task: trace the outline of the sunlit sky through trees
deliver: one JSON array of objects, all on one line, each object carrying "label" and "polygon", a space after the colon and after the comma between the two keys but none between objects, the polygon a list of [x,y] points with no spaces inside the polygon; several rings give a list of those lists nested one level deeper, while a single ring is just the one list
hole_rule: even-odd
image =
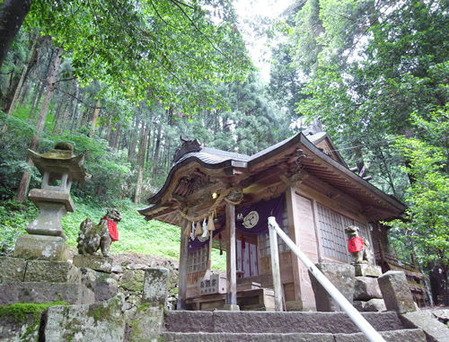
[{"label": "sunlit sky through trees", "polygon": [[267,39],[262,35],[258,35],[255,29],[262,30],[264,29],[263,25],[270,25],[272,20],[278,18],[295,0],[235,0],[234,3],[239,19],[239,26],[247,47],[255,64],[259,69],[264,80],[268,81],[269,77],[269,60],[270,50],[267,46]]}]

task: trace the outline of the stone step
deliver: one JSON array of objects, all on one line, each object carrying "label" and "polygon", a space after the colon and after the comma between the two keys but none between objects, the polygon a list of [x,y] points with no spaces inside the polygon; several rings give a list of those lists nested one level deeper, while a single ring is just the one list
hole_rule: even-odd
[{"label": "stone step", "polygon": [[[362,333],[346,334],[318,333],[229,333],[217,333],[195,332],[197,333],[164,332],[161,337],[163,341],[168,342],[238,342],[242,341],[257,342],[347,342],[370,342]],[[405,330],[401,330],[385,331],[381,332],[382,337],[388,342],[426,342],[426,337],[423,331],[419,329],[409,329]]]},{"label": "stone step", "polygon": [[296,333],[288,333],[284,334],[272,333],[254,333],[250,334],[240,333],[208,333],[200,332],[194,333],[164,332],[161,339],[165,342],[235,342],[246,341],[255,342],[324,342],[335,342],[332,334]]},{"label": "stone step", "polygon": [[[210,312],[202,311],[170,311],[166,313],[165,326],[167,332],[194,332],[217,333],[225,332],[234,333],[327,333],[334,334],[343,333],[356,333],[360,331],[345,313],[341,312],[268,312],[246,311],[214,311]],[[363,313],[364,318],[378,331],[388,331],[399,330],[404,328],[402,321],[395,312],[373,313]]]},{"label": "stone step", "polygon": [[6,283],[0,284],[0,305],[7,305],[17,303],[46,303],[58,301],[62,301],[71,304],[89,304],[95,302],[95,293],[80,283],[56,283],[34,282],[21,282],[19,283]]}]

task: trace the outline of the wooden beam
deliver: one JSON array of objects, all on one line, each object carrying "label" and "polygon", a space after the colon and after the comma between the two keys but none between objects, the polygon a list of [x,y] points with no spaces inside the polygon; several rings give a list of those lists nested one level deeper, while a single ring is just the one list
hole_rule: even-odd
[{"label": "wooden beam", "polygon": [[[299,243],[299,238],[298,233],[296,230],[298,223],[297,213],[295,211],[296,206],[295,189],[290,186],[286,191],[286,201],[288,217],[289,236],[295,243],[297,246]],[[302,302],[301,298],[300,275],[300,269],[299,260],[293,252],[290,252],[291,256],[292,269],[292,273],[294,284],[295,301],[300,301]]]},{"label": "wooden beam", "polygon": [[186,202],[189,206],[194,206],[203,202],[209,201],[213,202],[213,200],[211,196],[211,194],[215,192],[219,192],[222,189],[226,188],[226,186],[223,182],[219,181],[214,182],[216,183],[211,183],[207,185],[203,188],[192,193],[185,198]]},{"label": "wooden beam", "polygon": [[226,207],[226,230],[228,231],[227,258],[227,290],[226,303],[231,309],[237,307],[237,289],[236,282],[237,284],[236,267],[236,247],[235,206],[227,202]]}]

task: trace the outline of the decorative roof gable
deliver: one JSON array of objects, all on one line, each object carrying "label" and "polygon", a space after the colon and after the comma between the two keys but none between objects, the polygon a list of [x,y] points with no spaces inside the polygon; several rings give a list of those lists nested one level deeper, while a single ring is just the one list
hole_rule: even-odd
[{"label": "decorative roof gable", "polygon": [[[189,141],[184,140],[183,146],[176,152],[175,163],[171,169],[164,185],[157,194],[148,199],[150,207],[138,211],[148,219],[159,218],[175,224],[176,213],[183,205],[210,201],[211,194],[235,187],[243,190],[246,200],[251,201],[251,197],[264,189],[270,189],[278,192],[297,181],[301,181],[303,175],[310,175],[306,182],[312,184],[314,179],[318,179],[328,184],[336,190],[345,193],[361,203],[366,209],[372,212],[369,216],[374,220],[385,220],[399,215],[406,208],[402,203],[379,190],[364,179],[350,170],[341,157],[330,139],[325,132],[305,135],[301,133],[280,142],[251,156],[204,147],[201,147],[197,140]],[[277,184],[274,190],[272,184]]]}]

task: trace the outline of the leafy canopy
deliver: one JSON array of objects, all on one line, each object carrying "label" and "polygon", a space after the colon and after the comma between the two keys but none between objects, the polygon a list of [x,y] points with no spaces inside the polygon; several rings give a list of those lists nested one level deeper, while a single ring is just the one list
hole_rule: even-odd
[{"label": "leafy canopy", "polygon": [[[86,84],[96,79],[137,101],[145,99],[151,102],[159,102],[169,105],[176,104],[183,109],[193,112],[200,107],[214,102],[214,90],[212,85],[220,82],[238,79],[244,80],[251,67],[242,39],[235,25],[236,18],[230,1],[212,0],[197,1],[163,0],[124,1],[108,0],[84,1],[60,1],[38,0],[34,2],[27,20],[29,25],[40,29],[42,35],[51,35],[55,44],[70,52],[75,75],[78,79]],[[206,80],[211,85],[207,87],[197,87],[198,82]]]},{"label": "leafy canopy", "polygon": [[449,265],[449,220],[448,216],[449,208],[449,148],[447,132],[449,131],[449,114],[447,110],[431,113],[431,120],[425,120],[415,115],[413,119],[414,124],[422,128],[428,137],[432,137],[436,143],[432,144],[424,139],[398,137],[396,147],[400,149],[409,162],[404,171],[411,176],[413,181],[406,194],[406,202],[408,206],[406,213],[406,221],[396,220],[391,223],[398,237],[405,245],[413,247],[417,255],[423,263],[434,262],[440,263],[447,269]]},{"label": "leafy canopy", "polygon": [[[385,149],[392,134],[400,133],[408,136],[416,130],[409,120],[414,112],[426,120],[428,113],[444,106],[449,100],[448,85],[448,41],[442,37],[449,35],[449,4],[445,2],[428,2],[415,0],[400,2],[361,0],[323,0],[307,2],[298,13],[292,41],[296,64],[304,73],[305,85],[303,89],[304,98],[298,104],[297,111],[300,116],[321,117],[329,134],[334,137],[336,143],[347,157],[355,156],[354,162],[364,161],[374,173],[373,181],[380,185],[385,184],[384,190],[401,195],[404,183],[396,174],[397,156],[389,149]],[[387,184],[377,176],[389,174]],[[310,33],[302,35],[307,29]]]}]

